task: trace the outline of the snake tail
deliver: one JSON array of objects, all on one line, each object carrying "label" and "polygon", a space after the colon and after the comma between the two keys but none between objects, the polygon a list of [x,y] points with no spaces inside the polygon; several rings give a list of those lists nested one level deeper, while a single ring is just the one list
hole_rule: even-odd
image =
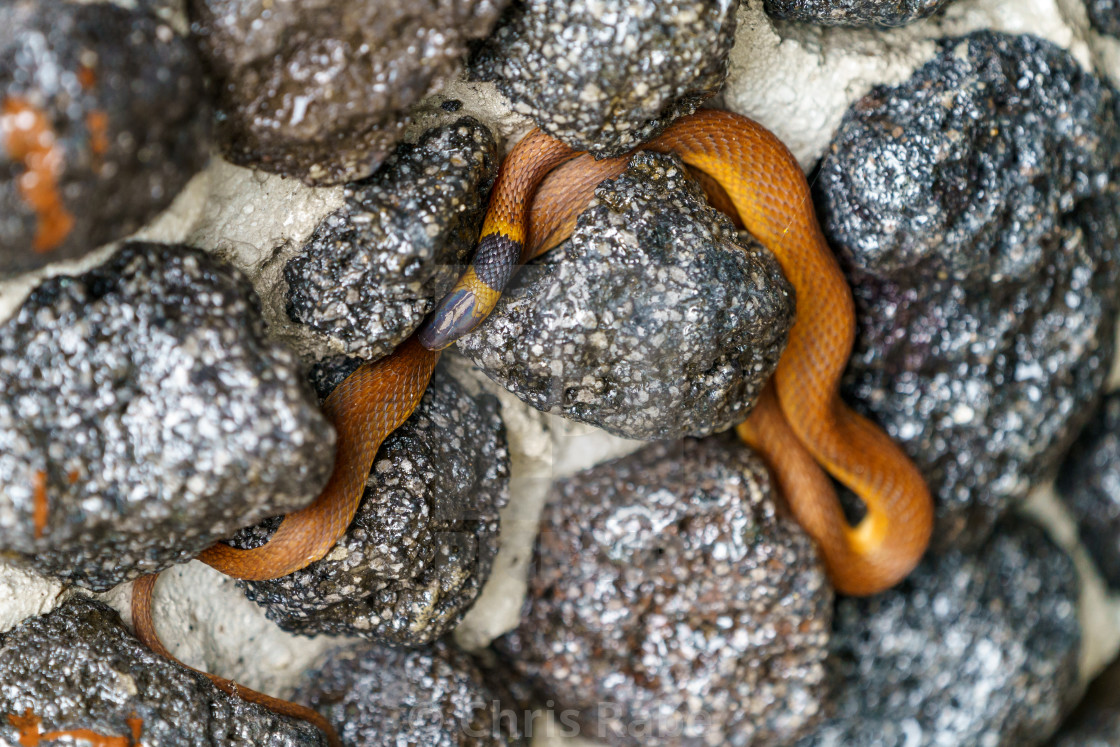
[{"label": "snake tail", "polygon": [[228,694],[262,706],[280,715],[306,721],[321,730],[327,738],[330,747],[342,747],[342,742],[332,725],[319,713],[302,705],[270,696],[240,685],[233,681],[185,665],[166,649],[156,632],[152,612],[152,596],[159,573],[139,577],[133,584],[131,602],[131,611],[134,629],[137,637],[156,654],[180,666],[205,676],[219,689]]}]

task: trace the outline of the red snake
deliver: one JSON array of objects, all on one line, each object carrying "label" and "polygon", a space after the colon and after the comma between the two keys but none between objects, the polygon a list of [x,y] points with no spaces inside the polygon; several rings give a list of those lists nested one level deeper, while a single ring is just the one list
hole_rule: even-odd
[{"label": "red snake", "polygon": [[[821,548],[832,584],[844,594],[869,595],[894,585],[912,570],[928,546],[933,520],[932,500],[924,480],[907,455],[878,427],[846,406],[838,396],[839,380],[852,350],[855,322],[852,295],[814,216],[808,185],[796,160],[772,133],[746,117],[722,111],[703,110],[677,121],[641,149],[677,154],[697,174],[715,204],[733,217],[775,255],[796,293],[797,317],[777,369],[754,411],[737,431],[767,462],[796,518]],[[245,579],[275,578],[295,571],[324,556],[347,528],[357,508],[374,456],[383,439],[405,420],[419,402],[438,357],[436,352],[478,325],[492,309],[518,264],[566,239],[601,179],[621,173],[628,157],[596,162],[538,131],[532,131],[506,157],[494,186],[475,260],[418,332],[387,358],[360,367],[333,392],[323,406],[340,435],[335,469],[326,488],[310,507],[287,516],[268,544],[247,551],[218,543],[198,557],[226,574]],[[828,474],[853,491],[866,504],[866,516],[854,527],[847,522]],[[150,624],[150,586],[133,600],[138,635],[150,645],[158,640]]]}]

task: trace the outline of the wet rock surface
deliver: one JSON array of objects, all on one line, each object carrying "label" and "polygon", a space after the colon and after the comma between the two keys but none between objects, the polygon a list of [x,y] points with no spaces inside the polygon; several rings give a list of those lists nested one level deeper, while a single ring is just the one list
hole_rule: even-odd
[{"label": "wet rock surface", "polygon": [[402,136],[411,106],[458,71],[468,40],[484,37],[496,21],[507,0],[448,0],[437,3],[389,3],[365,0],[340,4],[329,0],[189,0],[193,31],[199,36],[204,57],[218,84],[219,136],[225,157],[235,163],[303,179],[308,184],[336,184],[368,177]]},{"label": "wet rock surface", "polygon": [[1116,96],[1064,51],[1035,37],[982,32],[942,42],[942,52],[901,87],[875,89],[849,111],[821,168],[817,186],[826,232],[848,270],[857,303],[858,336],[844,388],[845,395],[877,421],[915,458],[938,502],[934,545],[980,544],[998,517],[1052,471],[1086,418],[1102,387],[1113,352],[1113,328],[1116,311],[1120,152]]},{"label": "wet rock surface", "polygon": [[1120,37],[1120,0],[1086,0],[1086,6],[1090,21],[1094,28],[1101,33]]},{"label": "wet rock surface", "polygon": [[1097,567],[1113,589],[1120,589],[1120,393],[1113,393],[1106,398],[1088,426],[1078,438],[1062,465],[1057,484],[1058,491],[1077,521],[1081,540],[1085,544]]},{"label": "wet rock surface", "polygon": [[543,263],[524,268],[484,325],[459,341],[458,348],[490,376],[530,405],[631,438],[649,439],[710,434],[742,421],[782,352],[793,315],[793,293],[771,253],[738,236],[728,219],[707,205],[697,184],[687,177],[677,157],[644,153],[635,155],[627,172],[596,190],[596,201],[579,219],[570,241],[546,255]]},{"label": "wet rock surface", "polygon": [[288,262],[284,273],[289,286],[287,310],[291,319],[335,338],[347,354],[370,360],[386,355],[416,329],[433,304],[453,284],[476,243],[498,163],[496,145],[488,129],[472,118],[464,117],[452,124],[430,130],[414,145],[403,143],[371,178],[347,186],[345,206],[321,222],[301,253]]},{"label": "wet rock surface", "polygon": [[266,339],[255,293],[240,273],[194,248],[133,242],[104,264],[82,275],[44,280],[0,331],[0,535],[0,547],[26,555],[35,568],[98,591],[188,559],[218,539],[263,518],[303,507],[313,499],[330,474],[334,438],[291,351]]},{"label": "wet rock surface", "polygon": [[415,650],[390,648],[372,644],[362,644],[332,653],[320,667],[308,673],[294,698],[323,714],[334,726],[345,744],[369,747],[397,747],[404,744],[431,747],[501,747],[525,745],[515,721],[498,718],[509,699],[501,688],[487,678],[469,657],[443,641]]},{"label": "wet rock surface", "polygon": [[124,10],[110,3],[72,3],[59,0],[14,0],[0,4],[0,173],[0,275],[20,273],[58,260],[78,257],[97,246],[128,235],[168,205],[193,174],[207,162],[210,112],[203,99],[202,68],[192,47],[163,22],[145,12]]},{"label": "wet rock surface", "polygon": [[[325,558],[281,579],[245,583],[248,596],[266,608],[268,616],[286,630],[309,635],[320,633],[357,635],[396,645],[421,645],[432,641],[455,626],[475,600],[487,578],[498,547],[499,511],[508,501],[509,455],[496,398],[489,395],[471,396],[451,377],[437,370],[415,414],[386,440],[379,451],[359,510],[345,535]],[[237,546],[256,546],[272,535],[275,522],[239,534]],[[319,379],[324,395],[357,366],[335,364]]]},{"label": "wet rock surface", "polygon": [[709,745],[788,744],[816,722],[820,714],[832,596],[813,543],[775,503],[770,482],[758,458],[729,435],[716,438],[654,444],[633,455],[582,472],[555,485],[543,517],[521,627],[494,644],[563,712],[575,715],[584,726],[583,735],[618,745]]},{"label": "wet rock surface", "polygon": [[[204,677],[153,653],[126,631],[116,612],[102,604],[77,596],[50,613],[31,618],[12,631],[0,635],[0,682],[0,742],[7,744],[39,744],[19,739],[19,731],[10,724],[9,714],[21,716],[29,709],[42,720],[42,731],[88,729],[109,738],[124,738],[132,733],[128,720],[133,715],[140,720],[143,744],[196,746],[223,745],[276,745],[280,747],[326,747],[327,742],[316,728],[302,721],[286,718],[220,691]],[[100,744],[117,744],[106,740]]]},{"label": "wet rock surface", "polygon": [[1075,698],[1080,637],[1077,607],[1079,588],[1072,561],[1037,527],[1019,519],[1010,519],[974,554],[951,551],[939,558],[925,560],[900,586],[869,599],[844,598],[838,601],[828,666],[836,712],[812,737],[799,741],[798,746],[871,745],[890,747],[958,744],[987,745],[1038,745],[1053,733]]},{"label": "wet rock surface", "polygon": [[500,91],[511,100],[514,111],[532,116],[544,131],[580,150],[588,150],[600,156],[619,155],[660,133],[672,121],[693,111],[720,88],[728,72],[728,55],[735,39],[737,0],[530,0],[512,5],[499,26],[471,61],[471,77],[496,81]]},{"label": "wet rock surface", "polygon": [[930,16],[953,0],[765,0],[764,5],[767,14],[776,19],[830,26],[856,26],[899,27]]}]

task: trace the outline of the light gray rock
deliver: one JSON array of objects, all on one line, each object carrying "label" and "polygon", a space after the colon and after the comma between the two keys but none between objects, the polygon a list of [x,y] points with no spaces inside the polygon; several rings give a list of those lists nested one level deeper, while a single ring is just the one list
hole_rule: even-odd
[{"label": "light gray rock", "polygon": [[[299,362],[288,349],[267,339],[254,292],[243,275],[203,252],[182,246],[132,243],[102,265],[80,276],[54,276],[38,286],[12,319],[0,328],[0,531],[0,548],[24,555],[36,569],[98,591],[183,561],[239,528],[308,505],[328,478],[333,460],[333,432],[303,378]],[[37,510],[46,514],[39,534]]]}]

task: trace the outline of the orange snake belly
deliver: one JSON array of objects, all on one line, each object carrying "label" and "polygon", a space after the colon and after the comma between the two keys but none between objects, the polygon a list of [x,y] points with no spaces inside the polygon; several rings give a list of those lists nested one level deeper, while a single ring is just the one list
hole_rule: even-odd
[{"label": "orange snake belly", "polygon": [[[773,134],[746,117],[716,110],[703,110],[677,121],[642,149],[678,154],[699,176],[711,199],[775,255],[796,292],[797,317],[775,373],[750,417],[737,431],[768,463],[797,520],[819,545],[833,586],[844,594],[867,595],[889,588],[907,575],[922,557],[932,532],[933,505],[926,483],[907,455],[878,427],[849,408],[838,397],[839,381],[853,346],[855,321],[851,292],[819,228],[803,173],[793,156]],[[336,464],[326,488],[309,508],[287,516],[267,544],[244,551],[219,542],[198,557],[222,572],[244,579],[267,579],[289,574],[323,557],[345,531],[359,503],[371,465],[382,440],[405,420],[420,401],[438,357],[437,351],[485,320],[517,265],[565,240],[600,180],[624,171],[627,157],[597,162],[578,153],[536,130],[518,144],[503,163],[492,193],[476,260],[419,331],[386,359],[360,367],[329,396],[323,407],[339,431]],[[866,505],[866,516],[854,527],[847,522],[828,474],[853,491]],[[150,585],[134,601],[134,612],[149,615]],[[140,637],[158,644],[150,624]]]}]

